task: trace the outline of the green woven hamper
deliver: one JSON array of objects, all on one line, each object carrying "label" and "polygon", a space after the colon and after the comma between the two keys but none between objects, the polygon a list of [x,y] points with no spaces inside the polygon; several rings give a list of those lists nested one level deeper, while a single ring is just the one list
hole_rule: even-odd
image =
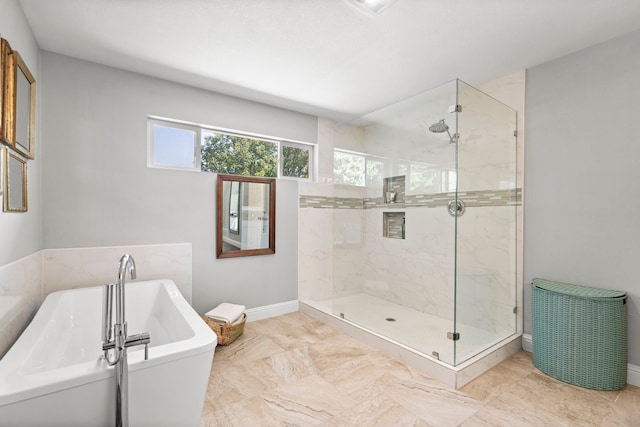
[{"label": "green woven hamper", "polygon": [[543,372],[559,380],[579,386],[599,390],[616,390],[624,387],[627,379],[627,317],[626,294],[622,292],[561,283],[540,279],[532,279],[533,359],[535,366]]}]

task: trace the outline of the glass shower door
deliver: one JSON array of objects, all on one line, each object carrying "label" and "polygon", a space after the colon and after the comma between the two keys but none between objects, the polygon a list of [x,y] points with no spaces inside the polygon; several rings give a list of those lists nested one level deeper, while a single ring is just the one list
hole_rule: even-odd
[{"label": "glass shower door", "polygon": [[332,313],[396,342],[452,365],[454,361],[454,342],[446,336],[454,331],[455,277],[455,218],[447,213],[447,202],[455,197],[456,179],[456,144],[451,142],[456,126],[456,113],[449,108],[456,103],[456,81],[452,81],[372,113],[348,125],[343,126],[335,137],[333,233],[334,241],[332,263],[333,290]]},{"label": "glass shower door", "polygon": [[458,80],[458,100],[461,110],[458,114],[458,167],[457,196],[466,209],[456,217],[455,328],[460,337],[455,342],[455,366],[516,333],[516,206],[518,199],[516,176],[516,114],[514,110],[463,82]]}]

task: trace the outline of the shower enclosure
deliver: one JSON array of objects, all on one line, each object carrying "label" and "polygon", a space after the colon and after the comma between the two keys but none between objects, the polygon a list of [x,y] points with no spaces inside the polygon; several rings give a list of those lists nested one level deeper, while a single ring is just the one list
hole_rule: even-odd
[{"label": "shower enclosure", "polygon": [[[460,80],[455,80],[346,124],[326,126],[320,132],[320,174],[319,182],[301,185],[299,221],[300,227],[299,298],[302,303],[355,325],[418,353],[455,367],[483,352],[517,335],[516,236],[516,209],[520,202],[520,190],[516,181],[516,111]],[[332,145],[332,154],[325,148]]]}]

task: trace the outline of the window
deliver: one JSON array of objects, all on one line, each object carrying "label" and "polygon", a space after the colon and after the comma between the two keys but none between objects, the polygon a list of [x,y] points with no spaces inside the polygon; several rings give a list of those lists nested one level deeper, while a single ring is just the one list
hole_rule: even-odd
[{"label": "window", "polygon": [[285,177],[302,178],[310,179],[310,170],[312,155],[311,146],[291,143],[286,143],[282,142],[281,147],[282,171],[281,176]]},{"label": "window", "polygon": [[359,154],[342,151],[336,149],[334,152],[334,183],[338,184],[358,186],[365,186],[365,156]]},{"label": "window", "polygon": [[334,149],[334,183],[337,184],[357,186],[365,186],[381,187],[385,168],[385,163],[384,159],[360,153],[352,152],[338,149]]},{"label": "window", "polygon": [[[334,149],[334,184],[376,188],[382,188],[385,171],[390,170],[389,159],[368,154],[338,149]],[[397,175],[403,175],[407,177],[407,194],[431,194],[455,191],[457,183],[457,174],[455,170],[446,168],[431,164],[407,161],[399,161],[394,168]]]},{"label": "window", "polygon": [[199,167],[199,158],[196,154],[195,146],[199,138],[199,132],[188,126],[181,126],[177,124],[166,127],[163,123],[155,121],[149,121],[149,132],[152,138],[153,144],[150,145],[150,151],[149,155],[152,166],[197,170]]},{"label": "window", "polygon": [[148,122],[148,166],[154,167],[189,170],[248,176],[268,177],[279,178],[284,177],[302,179],[311,179],[313,175],[314,145],[305,143],[242,133],[191,124],[178,123],[160,119],[150,118]]},{"label": "window", "polygon": [[365,159],[365,173],[366,185],[372,187],[377,187],[381,188],[383,184],[383,176],[385,168],[385,163],[382,159],[372,158],[369,157]]},{"label": "window", "polygon": [[263,140],[217,132],[204,132],[201,147],[202,171],[235,175],[269,177],[277,177],[278,167],[278,147],[277,142]]},{"label": "window", "polygon": [[407,189],[410,194],[432,194],[455,191],[457,183],[457,175],[455,170],[444,168],[437,165],[417,162],[400,162],[398,166],[399,174],[404,175],[408,177],[408,182]]}]

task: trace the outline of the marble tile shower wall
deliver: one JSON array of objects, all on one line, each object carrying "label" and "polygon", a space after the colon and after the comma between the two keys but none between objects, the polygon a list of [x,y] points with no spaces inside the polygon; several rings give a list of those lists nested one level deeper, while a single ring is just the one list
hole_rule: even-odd
[{"label": "marble tile shower wall", "polygon": [[96,286],[115,281],[117,274],[118,261],[122,254],[131,253],[136,261],[137,273],[137,280],[170,279],[174,281],[187,301],[191,302],[192,270],[192,253],[191,244],[155,245],[106,247],[43,250],[6,265],[0,267],[0,358],[4,355],[30,322],[47,294],[57,291],[81,287]]},{"label": "marble tile shower wall", "polygon": [[[404,201],[391,205],[384,200],[384,182],[357,190],[330,185],[332,177],[324,176],[319,181],[326,185],[309,185],[300,187],[301,248],[301,299],[325,300],[352,293],[364,292],[444,318],[452,318],[454,303],[454,268],[455,222],[446,209],[447,203],[455,197],[455,193],[441,190],[449,186],[458,187],[468,209],[459,222],[458,256],[459,262],[457,303],[460,321],[494,331],[506,324],[513,325],[513,319],[500,319],[496,312],[511,314],[515,300],[513,281],[515,273],[516,243],[515,219],[523,196],[514,179],[517,165],[513,162],[516,146],[504,149],[505,132],[512,132],[516,123],[490,123],[486,120],[499,113],[478,106],[482,98],[475,99],[476,92],[472,90],[467,95],[471,106],[467,117],[477,114],[482,123],[470,119],[460,130],[465,132],[465,145],[460,144],[458,156],[465,166],[455,173],[458,182],[444,182],[448,171],[455,172],[456,146],[448,143],[448,135],[425,132],[429,124],[450,116],[429,107],[404,112],[398,116],[360,129],[360,133],[349,127],[320,122],[320,151],[326,148],[325,154],[334,147],[364,152],[386,159],[383,178],[435,171],[432,179],[405,179]],[[406,219],[406,239],[383,238],[383,216],[385,212],[404,212]],[[331,238],[314,234],[315,224],[323,224],[323,230],[334,230]],[[313,271],[304,271],[310,264],[314,265]],[[505,310],[495,310],[496,304]]]},{"label": "marble tile shower wall", "polygon": [[311,196],[299,199],[309,207],[314,206],[322,209],[299,209],[298,224],[298,299],[330,312],[330,303],[335,291],[336,295],[357,292],[361,287],[361,280],[357,279],[361,273],[360,262],[362,254],[360,250],[354,250],[362,247],[362,216],[353,210],[362,210],[366,189],[358,187],[337,186],[333,184],[333,163],[334,147],[363,152],[364,148],[363,131],[360,127],[340,124],[327,119],[318,119],[318,182],[299,182],[299,193]]},{"label": "marble tile shower wall", "polygon": [[515,180],[517,169],[516,155],[517,141],[513,134],[517,127],[515,114],[508,107],[488,97],[483,93],[472,87],[462,87],[460,95],[460,102],[464,102],[463,112],[458,123],[458,130],[461,136],[461,142],[458,147],[458,162],[460,166],[458,174],[458,191],[465,191],[481,189],[513,189],[517,187]]},{"label": "marble tile shower wall", "polygon": [[[311,290],[307,296],[320,300],[362,292],[447,319],[452,319],[454,302],[454,276],[455,224],[445,207],[453,195],[420,195],[417,203],[394,204],[367,204],[367,199],[359,201],[322,196],[300,196],[301,218],[309,219],[308,228],[320,223],[320,218],[331,223],[325,229],[333,229],[333,242],[325,238],[323,256],[330,264],[318,261],[315,274],[306,272],[319,278],[317,282],[303,287]],[[513,190],[479,192],[469,195],[468,209],[458,222],[458,273],[457,304],[459,321],[493,331],[513,323],[509,317],[514,304],[513,282],[515,251],[510,260],[505,258],[505,252],[513,249],[515,208],[520,202],[520,192]],[[384,238],[382,233],[383,213],[403,208],[406,219],[406,240]],[[322,231],[318,230],[311,246],[317,250]],[[324,280],[332,280],[333,286],[329,293]],[[301,253],[301,260],[310,260],[306,253]]]},{"label": "marble tile shower wall", "polygon": [[331,209],[300,209],[298,219],[299,232],[298,247],[299,254],[298,261],[299,265],[298,272],[298,296],[299,300],[317,305],[328,303],[332,297],[333,289],[333,234],[327,230],[333,230],[333,215]]},{"label": "marble tile shower wall", "polygon": [[305,206],[311,209],[299,209],[299,239],[298,243],[299,257],[298,297],[301,301],[314,302],[315,305],[328,303],[333,297],[344,296],[360,292],[363,272],[360,266],[362,262],[364,242],[363,237],[363,189],[333,188],[333,185],[319,185],[306,186],[321,194],[340,193],[341,197],[321,195],[321,196],[300,197],[300,207]]},{"label": "marble tile shower wall", "polygon": [[453,223],[445,208],[432,209],[424,208],[405,209],[406,229],[404,240],[384,238],[376,225],[382,221],[383,209],[368,209],[365,214],[367,227],[366,232],[366,261],[363,267],[366,275],[363,287],[366,293],[402,305],[436,315],[443,318],[450,318],[453,299],[452,287],[454,258]]},{"label": "marble tile shower wall", "polygon": [[489,206],[480,208],[468,208],[458,222],[458,260],[456,306],[456,315],[459,322],[469,325],[476,325],[486,330],[496,332],[513,331],[515,318],[513,311],[516,301],[514,282],[516,275],[516,240],[515,207]]}]

